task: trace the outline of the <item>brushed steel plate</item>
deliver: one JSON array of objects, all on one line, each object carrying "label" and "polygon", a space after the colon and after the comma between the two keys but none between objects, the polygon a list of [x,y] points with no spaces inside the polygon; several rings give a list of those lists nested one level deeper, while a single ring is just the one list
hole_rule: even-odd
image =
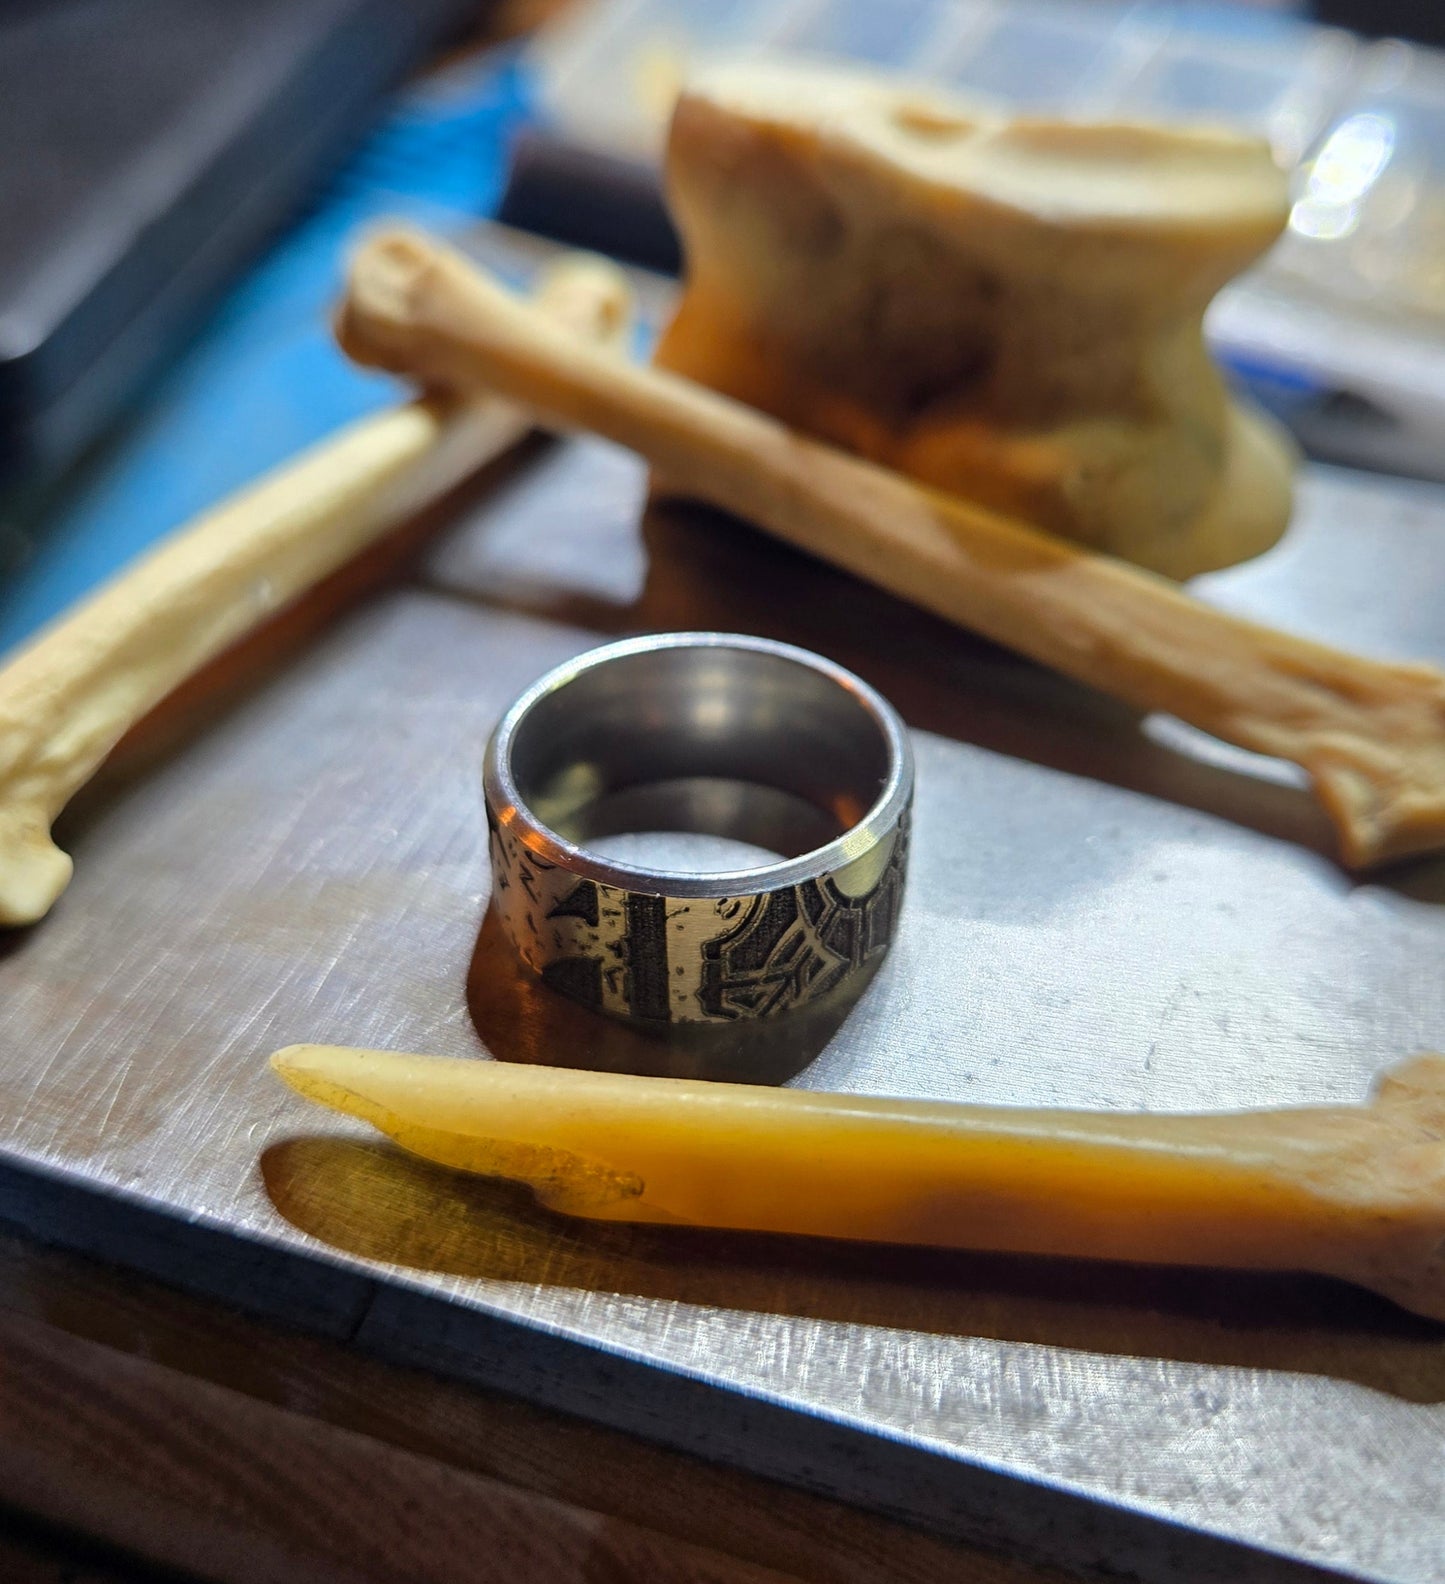
[{"label": "brushed steel plate", "polygon": [[[1380,1068],[1419,1048],[1445,1048],[1445,861],[1355,881],[1332,863],[1324,821],[1287,770],[1097,699],[709,512],[651,507],[635,460],[599,443],[574,440],[495,473],[412,571],[191,711],[177,740],[122,761],[63,821],[78,877],[49,921],[0,945],[0,1212],[33,1228],[426,1363],[1045,1559],[1160,1578],[1299,1576],[1307,1564],[1411,1584],[1445,1580],[1445,1332],[1331,1282],[901,1252],[563,1222],[504,1185],[450,1179],[285,1093],[264,1068],[272,1048],[304,1039],[522,1060],[766,1077],[815,1087],[993,1101],[1170,1110],[1357,1100]],[[486,734],[512,697],[546,668],[607,636],[688,626],[745,630],[808,645],[860,672],[896,704],[915,732],[918,778],[914,868],[893,956],[848,1014],[757,1044],[672,1048],[554,1001],[519,975],[487,914],[487,861],[478,772]],[[1286,544],[1254,564],[1201,580],[1211,600],[1368,653],[1445,660],[1445,490],[1311,467]]]}]

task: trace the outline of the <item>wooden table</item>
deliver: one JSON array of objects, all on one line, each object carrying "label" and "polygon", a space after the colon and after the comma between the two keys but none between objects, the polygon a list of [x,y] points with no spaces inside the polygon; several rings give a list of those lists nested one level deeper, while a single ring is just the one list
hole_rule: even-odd
[{"label": "wooden table", "polygon": [[0,1516],[0,1576],[16,1584],[137,1584],[145,1574],[83,1542],[222,1584],[422,1584],[432,1580],[481,1584],[754,1584],[791,1579],[831,1584],[1045,1584],[1050,1576],[806,1494],[699,1461],[505,1397],[390,1366],[345,1345],[274,1327],[149,1281],[0,1231],[0,1504],[56,1527],[48,1532]]}]

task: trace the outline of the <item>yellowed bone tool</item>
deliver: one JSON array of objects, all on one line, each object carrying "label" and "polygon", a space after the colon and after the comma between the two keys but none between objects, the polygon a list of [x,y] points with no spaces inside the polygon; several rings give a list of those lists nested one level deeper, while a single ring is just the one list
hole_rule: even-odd
[{"label": "yellowed bone tool", "polygon": [[306,1097],[371,1123],[413,1153],[461,1170],[521,1180],[551,1209],[599,1220],[646,1222],[1135,1262],[1315,1272],[1355,1282],[1417,1312],[1445,1322],[1445,1055],[1420,1055],[1384,1076],[1367,1104],[1200,1115],[1168,1115],[969,1106],[623,1075],[318,1046],[293,1046],[271,1058],[278,1075]]}]

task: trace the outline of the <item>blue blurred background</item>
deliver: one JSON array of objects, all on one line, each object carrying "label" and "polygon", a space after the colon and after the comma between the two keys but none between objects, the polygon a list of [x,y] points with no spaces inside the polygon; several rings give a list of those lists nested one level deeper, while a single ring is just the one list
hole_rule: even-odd
[{"label": "blue blurred background", "polygon": [[[1245,381],[1275,409],[1362,424],[1423,425],[1396,448],[1407,469],[1445,455],[1445,404],[1437,359],[1422,373],[1422,347],[1438,346],[1445,302],[1445,72],[1434,49],[1357,39],[1283,5],[1070,4],[1063,0],[790,0],[604,0],[574,7],[541,39],[462,48],[377,103],[371,131],[243,274],[100,440],[49,480],[11,489],[0,509],[0,652],[9,649],[161,534],[305,445],[393,396],[389,384],[352,369],[332,347],[326,320],[349,237],[380,215],[402,215],[452,231],[496,212],[514,134],[539,118],[570,139],[645,167],[655,156],[662,110],[649,102],[649,82],[699,50],[769,45],[846,55],[916,71],[1030,109],[1219,120],[1260,130],[1300,175],[1295,225],[1263,277],[1221,310],[1215,345]],[[1413,25],[1407,5],[1364,11],[1377,24]],[[1319,333],[1333,322],[1356,322],[1356,339]],[[0,170],[34,153],[0,145]],[[1445,8],[1422,7],[1418,18],[1440,20]]]}]

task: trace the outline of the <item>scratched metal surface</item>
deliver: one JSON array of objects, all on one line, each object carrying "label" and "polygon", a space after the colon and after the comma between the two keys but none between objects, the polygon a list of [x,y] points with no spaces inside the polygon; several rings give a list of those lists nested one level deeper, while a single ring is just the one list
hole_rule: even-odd
[{"label": "scratched metal surface", "polygon": [[[1445,1581],[1445,1332],[1332,1283],[872,1251],[569,1224],[543,1216],[505,1187],[450,1181],[281,1092],[263,1066],[273,1047],[308,1039],[526,1060],[755,1074],[811,1086],[984,1101],[1165,1109],[1355,1100],[1394,1058],[1445,1042],[1445,862],[1421,862],[1369,881],[1350,880],[1329,860],[1323,822],[1288,773],[1160,722],[1145,723],[715,516],[644,507],[644,477],[632,458],[585,440],[539,452],[491,478],[409,575],[312,635],[174,743],[93,790],[63,824],[78,878],[46,924],[0,945],[0,1150],[6,1160],[314,1258],[318,1273],[367,1272],[380,1295],[427,1292],[555,1338],[580,1338],[574,1407],[629,1423],[605,1360],[623,1354],[669,1377],[781,1404],[798,1416],[923,1450],[943,1469],[982,1466],[1255,1548],[1382,1580]],[[917,852],[899,940],[887,965],[846,1017],[767,1046],[676,1052],[552,1002],[515,973],[491,923],[478,775],[484,737],[507,702],[547,666],[613,634],[697,625],[747,630],[799,641],[854,667],[891,696],[917,733]],[[1256,564],[1205,580],[1210,599],[1367,652],[1445,660],[1445,493],[1428,487],[1311,469],[1287,543]],[[908,1497],[870,1489],[869,1441],[785,1473],[906,1510]],[[1003,1543],[1018,1539],[998,1511],[971,1513],[960,1482],[956,1511],[920,1511],[929,1521]],[[1200,1579],[1205,1563],[1171,1538],[1141,1572]],[[1039,1553],[1107,1568],[1107,1539],[1058,1546]],[[653,1433],[708,1448],[693,1395],[687,1421]],[[441,1333],[408,1339],[412,1355],[453,1367]],[[711,1450],[777,1469],[760,1437]]]}]

